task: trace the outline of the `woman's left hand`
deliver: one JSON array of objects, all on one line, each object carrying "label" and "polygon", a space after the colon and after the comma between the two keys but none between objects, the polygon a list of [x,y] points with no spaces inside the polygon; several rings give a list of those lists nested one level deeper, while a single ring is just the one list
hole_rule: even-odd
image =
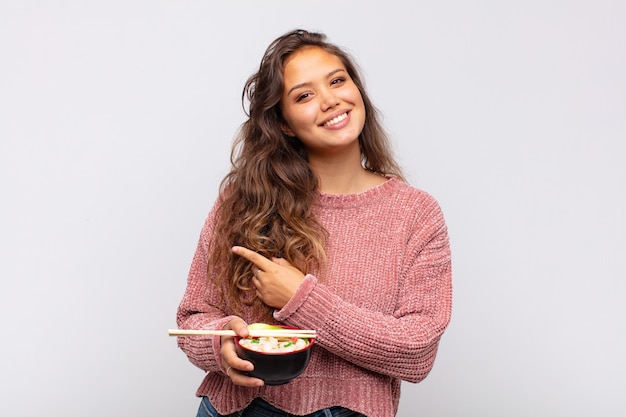
[{"label": "woman's left hand", "polygon": [[299,270],[283,258],[275,258],[269,259],[255,252],[243,247],[236,246],[231,249],[234,253],[247,259],[252,263],[253,275],[252,282],[256,289],[257,296],[266,304],[271,307],[279,309],[283,307],[292,297],[300,284],[304,279],[305,275]]}]

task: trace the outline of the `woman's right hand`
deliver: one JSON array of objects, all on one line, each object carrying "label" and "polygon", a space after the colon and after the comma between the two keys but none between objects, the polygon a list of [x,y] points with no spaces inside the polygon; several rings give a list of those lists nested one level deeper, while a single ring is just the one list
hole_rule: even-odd
[{"label": "woman's right hand", "polygon": [[[227,376],[231,379],[234,384],[250,387],[257,387],[265,385],[263,380],[247,376],[242,372],[252,371],[254,367],[252,363],[246,360],[239,358],[236,352],[235,347],[234,337],[230,336],[222,336],[221,341],[221,352],[222,363],[226,371]],[[249,333],[247,325],[241,318],[234,318],[222,328],[226,330],[233,330],[240,337],[247,337]]]}]

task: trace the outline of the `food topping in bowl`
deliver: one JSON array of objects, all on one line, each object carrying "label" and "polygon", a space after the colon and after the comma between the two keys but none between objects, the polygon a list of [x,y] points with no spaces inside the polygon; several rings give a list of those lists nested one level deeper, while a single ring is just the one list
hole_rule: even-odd
[{"label": "food topping in bowl", "polygon": [[307,338],[298,338],[294,337],[290,338],[280,337],[254,337],[252,338],[243,338],[238,341],[241,346],[251,350],[267,353],[284,353],[297,351],[306,348],[310,342]]}]

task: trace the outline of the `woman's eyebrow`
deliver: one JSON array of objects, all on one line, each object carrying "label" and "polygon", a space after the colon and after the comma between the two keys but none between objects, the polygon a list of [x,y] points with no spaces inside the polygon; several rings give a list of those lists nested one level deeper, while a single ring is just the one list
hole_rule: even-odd
[{"label": "woman's eyebrow", "polygon": [[[295,90],[299,88],[310,86],[313,83],[309,82],[305,82],[296,85],[291,88],[290,89],[287,94],[288,95],[289,95]],[[333,76],[334,75],[339,72],[346,71],[344,68],[338,68],[328,73],[326,77],[328,78]]]}]

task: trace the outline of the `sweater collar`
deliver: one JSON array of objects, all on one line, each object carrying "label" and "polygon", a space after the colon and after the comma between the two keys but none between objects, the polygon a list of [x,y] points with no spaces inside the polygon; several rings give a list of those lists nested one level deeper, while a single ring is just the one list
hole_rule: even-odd
[{"label": "sweater collar", "polygon": [[318,191],[318,195],[314,205],[329,208],[344,208],[368,205],[376,202],[382,197],[391,193],[396,189],[401,182],[401,180],[394,176],[389,176],[387,181],[384,182],[360,193],[348,194],[331,194],[323,193]]}]

